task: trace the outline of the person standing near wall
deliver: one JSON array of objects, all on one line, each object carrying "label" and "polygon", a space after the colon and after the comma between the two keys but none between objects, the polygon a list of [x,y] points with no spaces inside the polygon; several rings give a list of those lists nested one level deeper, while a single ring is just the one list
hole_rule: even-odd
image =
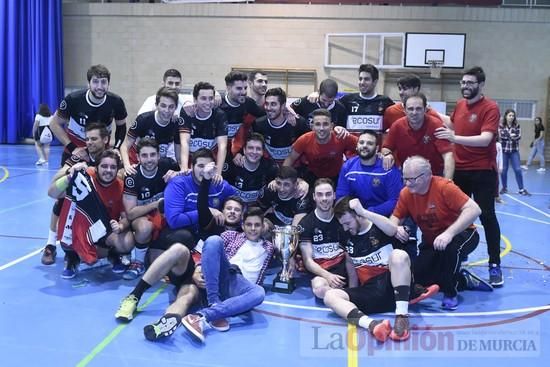
[{"label": "person standing near wall", "polygon": [[536,171],[542,173],[546,171],[545,167],[544,148],[545,143],[544,141],[545,137],[544,132],[544,128],[541,117],[535,117],[535,131],[534,140],[531,144],[531,150],[526,165],[521,166],[521,168],[527,170],[529,165],[531,164],[536,155],[539,159],[540,168]]}]

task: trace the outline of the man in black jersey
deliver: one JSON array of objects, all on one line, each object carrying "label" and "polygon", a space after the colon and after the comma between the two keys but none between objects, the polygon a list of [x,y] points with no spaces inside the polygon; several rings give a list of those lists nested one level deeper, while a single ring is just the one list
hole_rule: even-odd
[{"label": "man in black jersey", "polygon": [[146,137],[154,138],[158,145],[160,157],[168,157],[175,160],[180,158],[180,139],[178,130],[182,118],[174,115],[178,101],[178,95],[174,90],[166,87],[162,87],[157,91],[155,103],[156,109],[139,115],[137,117],[128,131],[127,136],[121,147],[121,155],[124,165],[125,170],[127,174],[135,174],[137,170],[131,165],[137,163],[136,140]]},{"label": "man in black jersey", "polygon": [[282,166],[279,170],[275,179],[276,183],[276,190],[266,188],[258,200],[258,203],[265,212],[265,218],[270,220],[273,225],[283,226],[290,225],[297,225],[304,216],[311,210],[311,206],[309,198],[295,198],[298,187],[298,175],[296,169],[286,166]]},{"label": "man in black jersey", "polygon": [[143,274],[145,267],[145,258],[149,242],[157,238],[165,223],[158,210],[163,198],[164,190],[167,182],[173,177],[179,173],[179,167],[175,161],[168,157],[160,158],[159,146],[153,138],[145,137],[140,140],[137,145],[139,164],[135,168],[136,173],[125,176],[124,187],[123,204],[134,233],[135,241],[134,258],[128,269],[124,274],[123,279],[132,280]]},{"label": "man in black jersey", "polygon": [[[120,149],[126,133],[126,122],[127,112],[123,99],[116,94],[109,92],[110,74],[109,70],[103,65],[93,65],[87,71],[88,88],[68,94],[61,102],[50,123],[51,130],[65,148],[62,158],[61,165],[63,165],[67,158],[79,148],[83,149],[85,145],[85,126],[91,122],[101,122],[105,124],[110,133],[114,118],[116,126],[114,148]],[[67,124],[66,132],[61,126]]]},{"label": "man in black jersey", "polygon": [[229,148],[232,139],[243,124],[250,126],[255,119],[261,116],[265,115],[265,111],[256,104],[254,100],[246,95],[248,86],[248,77],[245,73],[237,71],[232,71],[225,76],[226,89],[227,88],[226,94],[221,103],[220,108],[226,113],[228,122],[228,132]]},{"label": "man in black jersey", "polygon": [[[103,123],[91,122],[86,127],[86,149],[77,151],[66,160],[64,164],[53,177],[52,182],[67,174],[68,170],[73,166],[78,165],[78,170],[85,169],[89,166],[96,166],[96,160],[106,148],[109,140],[109,133]],[[57,225],[63,200],[57,200],[53,207],[50,222],[50,226],[47,243],[44,249],[41,259],[42,264],[47,265],[51,265],[55,263],[56,255]]]},{"label": "man in black jersey", "polygon": [[[398,244],[393,238],[397,231],[397,226],[387,218],[364,209],[359,200],[348,197],[344,197],[337,202],[334,211],[339,222],[350,235],[346,245],[347,251],[355,267],[359,281],[359,287],[340,289],[332,289],[327,291],[324,298],[325,304],[350,323],[365,328],[379,341],[383,342],[389,337],[394,340],[406,340],[409,336],[408,304],[412,294],[411,289],[412,280],[410,259],[406,252],[393,246]],[[368,317],[366,313],[377,313],[395,311],[396,315],[393,332],[389,320],[375,320]],[[440,287],[432,286],[410,303],[415,303],[437,292]]]},{"label": "man in black jersey", "polygon": [[256,201],[268,183],[275,179],[278,168],[276,164],[272,159],[264,157],[264,141],[263,136],[257,133],[251,133],[248,137],[243,149],[244,159],[244,163],[242,167],[231,161],[228,164],[227,170],[223,172],[224,177],[230,184],[236,188],[238,196],[246,203],[251,203]]},{"label": "man in black jersey", "polygon": [[300,238],[300,249],[305,267],[314,277],[311,282],[312,290],[316,298],[323,299],[327,290],[334,288],[355,287],[358,281],[354,266],[348,259],[343,245],[346,236],[340,224],[334,215],[333,207],[335,196],[333,182],[327,178],[321,178],[316,180],[314,184],[313,199],[316,205],[315,209],[304,217],[299,224],[303,229]]},{"label": "man in black jersey", "polygon": [[264,136],[266,149],[271,158],[273,158],[280,166],[292,150],[292,145],[297,138],[310,130],[306,121],[302,118],[297,118],[295,126],[289,123],[284,113],[284,109],[286,104],[286,93],[280,88],[272,88],[267,91],[265,108],[267,115],[256,119],[252,126],[252,131],[259,133]]},{"label": "man in black jersey", "polygon": [[336,126],[340,126],[345,127],[347,119],[347,111],[343,104],[338,100],[336,98],[338,91],[338,85],[333,79],[325,79],[320,83],[319,90],[319,97],[317,102],[313,103],[308,100],[307,96],[296,100],[290,106],[298,115],[306,118],[309,124],[311,125],[313,118],[312,112],[320,108],[329,110],[332,118],[332,122]]},{"label": "man in black jersey", "polygon": [[189,154],[195,152],[201,148],[206,148],[216,153],[216,165],[217,173],[216,182],[221,182],[221,175],[227,152],[228,131],[227,126],[227,117],[224,111],[218,108],[214,108],[214,98],[215,89],[213,85],[205,82],[198,82],[193,89],[193,95],[196,108],[194,115],[190,116],[182,108],[179,130],[181,149],[180,168],[185,172],[189,172]]}]

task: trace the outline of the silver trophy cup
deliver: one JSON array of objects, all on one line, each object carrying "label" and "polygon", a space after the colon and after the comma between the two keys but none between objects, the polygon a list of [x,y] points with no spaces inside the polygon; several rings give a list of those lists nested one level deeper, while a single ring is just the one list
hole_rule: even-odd
[{"label": "silver trophy cup", "polygon": [[289,268],[290,261],[297,251],[299,243],[299,235],[302,231],[301,226],[288,226],[275,226],[272,232],[273,245],[274,245],[277,251],[277,255],[282,263],[282,269],[273,281],[273,291],[283,293],[292,293],[295,287],[293,280],[291,277],[291,271]]}]

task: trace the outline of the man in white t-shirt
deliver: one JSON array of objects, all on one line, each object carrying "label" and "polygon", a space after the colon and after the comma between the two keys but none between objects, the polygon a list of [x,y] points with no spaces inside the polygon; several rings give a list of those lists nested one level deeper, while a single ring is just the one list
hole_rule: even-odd
[{"label": "man in white t-shirt", "polygon": [[[167,87],[174,90],[178,93],[179,99],[177,107],[175,111],[174,110],[174,115],[179,116],[182,106],[187,103],[191,104],[193,103],[193,99],[192,95],[188,94],[181,94],[182,86],[182,77],[180,72],[176,69],[167,69],[164,74],[162,86]],[[147,97],[139,110],[137,115],[147,112],[152,111],[156,109],[156,94]]]}]

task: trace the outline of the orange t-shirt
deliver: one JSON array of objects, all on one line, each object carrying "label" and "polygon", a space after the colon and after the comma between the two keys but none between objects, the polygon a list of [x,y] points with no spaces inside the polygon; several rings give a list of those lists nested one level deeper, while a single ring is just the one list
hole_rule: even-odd
[{"label": "orange t-shirt", "polygon": [[412,217],[419,227],[422,233],[422,242],[426,244],[432,245],[435,238],[447,229],[459,216],[462,208],[469,199],[452,181],[441,177],[433,176],[427,193],[423,195],[416,194],[412,194],[406,186],[400,193],[400,197],[392,215],[400,219],[404,219],[408,216]]}]

